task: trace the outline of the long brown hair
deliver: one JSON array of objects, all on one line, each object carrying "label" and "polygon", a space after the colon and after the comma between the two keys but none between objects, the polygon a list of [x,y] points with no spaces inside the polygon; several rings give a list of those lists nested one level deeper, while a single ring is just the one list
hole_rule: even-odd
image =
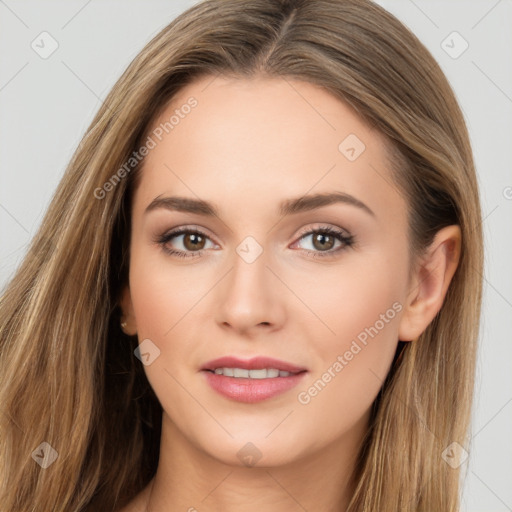
[{"label": "long brown hair", "polygon": [[[287,77],[317,84],[354,108],[360,116],[386,137],[394,163],[394,179],[408,201],[411,251],[416,254],[427,246],[441,227],[458,223],[462,232],[462,256],[440,312],[419,339],[404,346],[374,404],[371,422],[356,468],[357,488],[349,507],[350,512],[457,511],[459,506],[459,470],[443,462],[442,451],[454,441],[465,447],[474,383],[475,352],[479,326],[483,263],[480,203],[467,128],[451,87],[430,53],[401,22],[370,0],[207,0],[187,10],[160,32],[134,59],[103,103],[73,157],[23,261],[0,299],[0,502],[4,511],[108,511],[123,506],[149,482],[157,468],[162,410],[134,353],[138,338],[125,336],[119,326],[119,292],[127,280],[131,198],[142,166],[118,172],[143,143],[151,122],[178,90],[200,76],[215,75]],[[35,463],[37,455],[52,453],[44,441],[58,454],[56,460],[46,469]]]}]

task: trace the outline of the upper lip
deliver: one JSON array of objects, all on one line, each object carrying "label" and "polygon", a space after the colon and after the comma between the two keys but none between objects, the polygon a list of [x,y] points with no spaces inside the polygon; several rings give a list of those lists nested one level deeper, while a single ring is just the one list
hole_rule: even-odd
[{"label": "upper lip", "polygon": [[256,369],[268,369],[272,368],[282,371],[287,371],[291,373],[298,373],[306,370],[306,368],[300,367],[290,363],[265,356],[260,356],[245,360],[232,356],[226,356],[212,360],[204,364],[201,368],[201,370],[209,370],[213,371],[218,368],[225,368]]}]

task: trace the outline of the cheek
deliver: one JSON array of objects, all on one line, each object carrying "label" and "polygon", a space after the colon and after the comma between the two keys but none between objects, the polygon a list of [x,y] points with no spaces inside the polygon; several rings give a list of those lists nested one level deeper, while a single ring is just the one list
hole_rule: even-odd
[{"label": "cheek", "polygon": [[190,334],[190,328],[197,314],[198,301],[206,294],[211,285],[211,276],[198,275],[201,271],[196,273],[185,270],[177,265],[171,265],[160,256],[156,256],[154,251],[141,249],[133,251],[130,263],[130,291],[137,324],[137,335],[140,343],[148,338],[160,351],[152,363],[144,367],[147,378],[167,414],[174,418],[183,417],[183,411],[190,411],[190,397],[183,389],[183,383],[187,383],[190,370],[189,362],[191,346],[189,339],[197,337]]},{"label": "cheek", "polygon": [[152,338],[159,340],[171,340],[175,331],[179,330],[182,321],[191,314],[196,303],[205,296],[214,282],[214,278],[205,266],[189,267],[183,267],[178,264],[170,262],[155,249],[137,248],[133,251],[130,263],[130,289],[136,318],[139,337]]},{"label": "cheek", "polygon": [[[403,307],[402,302],[406,283],[405,262],[395,259],[386,259],[383,255],[365,261],[361,260],[339,271],[328,273],[317,273],[315,282],[303,287],[304,299],[318,315],[329,330],[320,325],[322,335],[316,335],[315,350],[312,355],[318,362],[315,373],[299,390],[304,393],[298,396],[298,401],[310,410],[330,410],[331,426],[334,432],[340,424],[353,421],[362,415],[370,406],[382,385],[391,365],[397,346],[399,321]],[[312,332],[309,326],[310,337]]]},{"label": "cheek", "polygon": [[369,257],[356,256],[336,267],[325,267],[304,275],[299,286],[295,286],[296,292],[318,320],[313,322],[311,314],[303,327],[313,336],[313,323],[320,336],[320,343],[316,346],[326,353],[348,349],[350,342],[358,337],[363,342],[370,328],[374,327],[379,331],[377,335],[372,328],[372,333],[380,339],[393,338],[393,344],[398,340],[393,337],[397,332],[399,314],[406,287],[406,262],[399,259],[396,255],[392,258],[387,258],[385,254],[374,254]]}]

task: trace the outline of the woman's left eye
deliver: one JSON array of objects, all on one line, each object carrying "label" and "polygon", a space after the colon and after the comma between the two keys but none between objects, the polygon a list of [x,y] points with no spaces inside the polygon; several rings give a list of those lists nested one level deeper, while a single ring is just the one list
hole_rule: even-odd
[{"label": "woman's left eye", "polygon": [[[156,241],[166,253],[172,255],[180,257],[195,257],[200,255],[209,247],[205,247],[207,241],[213,243],[206,234],[197,229],[185,228],[180,228],[159,237]],[[327,226],[326,226],[307,231],[300,236],[299,241],[311,237],[312,247],[318,250],[304,249],[307,253],[317,257],[331,256],[354,244],[354,237],[343,231]],[[180,240],[181,248],[177,249],[168,247],[169,242],[175,238]],[[340,244],[334,249],[336,242]]]},{"label": "woman's left eye", "polygon": [[[321,227],[302,234],[299,241],[309,237],[311,237],[311,244],[316,250],[305,249],[308,253],[313,255],[313,257],[326,257],[331,256],[353,245],[354,241],[353,235],[329,226]],[[337,241],[339,243],[338,247],[333,249]]]}]

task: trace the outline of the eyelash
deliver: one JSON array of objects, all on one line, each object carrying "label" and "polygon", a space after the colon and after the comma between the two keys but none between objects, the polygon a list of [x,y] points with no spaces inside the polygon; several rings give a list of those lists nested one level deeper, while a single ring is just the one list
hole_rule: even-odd
[{"label": "eyelash", "polygon": [[[314,258],[322,258],[332,256],[350,247],[354,244],[354,235],[347,235],[343,232],[329,226],[324,226],[319,228],[311,229],[300,234],[299,240],[310,235],[323,234],[327,234],[332,236],[344,245],[334,250],[324,251],[314,251],[303,249],[306,253]],[[164,234],[158,237],[156,241],[162,248],[163,251],[170,255],[182,258],[197,257],[201,255],[206,249],[186,252],[173,249],[169,249],[166,245],[172,239],[182,234],[195,234],[209,239],[208,235],[197,229],[191,228],[183,227]]]}]

